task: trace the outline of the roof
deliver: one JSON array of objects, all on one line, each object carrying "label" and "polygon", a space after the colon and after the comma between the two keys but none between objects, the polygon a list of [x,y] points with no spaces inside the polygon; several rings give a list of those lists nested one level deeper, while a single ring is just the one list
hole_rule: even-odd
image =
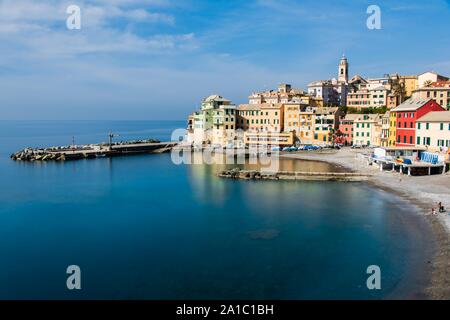
[{"label": "roof", "polygon": [[360,115],[358,114],[346,114],[345,117],[342,118],[342,120],[347,121],[353,121]]},{"label": "roof", "polygon": [[260,110],[260,106],[262,106],[259,104],[240,104],[237,108],[237,110]]},{"label": "roof", "polygon": [[424,72],[418,75],[419,76],[429,73],[434,74],[438,76],[444,78],[448,78],[446,77],[441,75],[434,71],[428,71]]},{"label": "roof", "polygon": [[358,116],[354,121],[362,122],[367,121],[369,122],[378,121],[381,119],[381,115],[379,114],[358,114]]},{"label": "roof", "polygon": [[436,81],[438,82],[433,82],[431,86],[432,87],[445,87],[449,88],[450,86],[450,81]]},{"label": "roof", "polygon": [[242,110],[240,111],[247,110],[251,110],[270,109],[278,109],[282,107],[284,105],[280,103],[275,104],[265,103],[261,104],[242,104],[238,106],[237,110]]},{"label": "roof", "polygon": [[230,100],[224,99],[222,96],[218,95],[212,95],[208,97],[203,101],[208,102],[213,101],[230,102]]},{"label": "roof", "polygon": [[392,109],[391,111],[397,112],[400,111],[413,111],[417,110],[422,107],[430,101],[433,99],[416,99],[410,98],[398,106]]},{"label": "roof", "polygon": [[384,91],[388,91],[388,89],[382,85],[381,85],[377,87],[369,90],[370,91],[378,91],[382,90]]},{"label": "roof", "polygon": [[319,114],[332,114],[336,113],[339,109],[338,107],[317,107],[319,108],[314,108],[314,113]]},{"label": "roof", "polygon": [[450,111],[434,111],[426,114],[417,120],[419,122],[450,122]]}]

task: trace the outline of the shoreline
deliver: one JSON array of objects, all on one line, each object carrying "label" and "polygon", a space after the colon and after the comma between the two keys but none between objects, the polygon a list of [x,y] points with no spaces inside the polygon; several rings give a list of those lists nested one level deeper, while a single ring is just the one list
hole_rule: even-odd
[{"label": "shoreline", "polygon": [[[331,153],[324,153],[286,154],[280,155],[280,158],[324,162],[342,167],[352,172],[371,175],[365,183],[372,186],[398,196],[417,209],[418,216],[428,225],[433,236],[434,251],[430,253],[431,262],[429,267],[424,261],[424,268],[430,270],[429,275],[424,281],[428,284],[422,290],[428,299],[438,300],[443,299],[450,299],[450,217],[447,212],[450,207],[450,179],[449,174],[417,177],[411,177],[390,172],[381,172],[374,167],[359,163],[356,157],[359,152],[347,148]],[[431,215],[431,208],[436,207],[439,200],[447,209],[446,214]],[[439,193],[439,187],[443,188],[445,192]],[[422,252],[423,257],[427,256],[427,252]],[[405,299],[411,298],[406,295]]]}]

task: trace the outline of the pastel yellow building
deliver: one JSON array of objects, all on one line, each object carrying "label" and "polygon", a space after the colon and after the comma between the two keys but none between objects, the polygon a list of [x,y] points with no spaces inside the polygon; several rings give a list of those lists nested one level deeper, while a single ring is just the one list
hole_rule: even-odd
[{"label": "pastel yellow building", "polygon": [[238,106],[237,111],[237,127],[245,131],[250,130],[261,132],[283,132],[284,128],[284,104],[278,103],[274,104],[268,103],[262,104],[243,104]]},{"label": "pastel yellow building", "polygon": [[314,112],[314,108],[308,106],[297,104],[285,104],[284,123],[284,132],[293,132],[297,141],[302,144],[309,144],[313,143],[314,134],[313,130]]},{"label": "pastel yellow building", "polygon": [[399,78],[399,82],[404,85],[406,97],[411,97],[413,93],[413,91],[417,89],[418,85],[418,76],[400,76]]},{"label": "pastel yellow building", "polygon": [[417,99],[433,99],[445,109],[450,110],[450,81],[442,81],[440,82],[434,82],[429,84],[429,86],[423,87],[418,89],[413,92],[413,96]]},{"label": "pastel yellow building", "polygon": [[316,108],[312,109],[313,113],[311,116],[311,123],[313,127],[313,135],[312,140],[314,144],[332,144],[333,140],[333,135],[338,129],[339,124],[339,120],[341,113],[338,107],[329,107],[325,108]]},{"label": "pastel yellow building", "polygon": [[392,111],[390,111],[389,118],[389,129],[388,146],[392,146],[392,147],[396,145],[396,129],[397,117],[397,113]]}]

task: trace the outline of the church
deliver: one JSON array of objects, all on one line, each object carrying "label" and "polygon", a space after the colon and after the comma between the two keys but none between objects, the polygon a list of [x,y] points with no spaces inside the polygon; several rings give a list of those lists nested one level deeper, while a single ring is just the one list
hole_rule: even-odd
[{"label": "church", "polygon": [[347,59],[344,54],[339,63],[338,70],[338,77],[328,80],[320,80],[312,82],[308,86],[308,94],[314,98],[323,100],[323,106],[345,106],[347,103],[347,96],[349,85],[348,79],[349,71],[349,64]]}]

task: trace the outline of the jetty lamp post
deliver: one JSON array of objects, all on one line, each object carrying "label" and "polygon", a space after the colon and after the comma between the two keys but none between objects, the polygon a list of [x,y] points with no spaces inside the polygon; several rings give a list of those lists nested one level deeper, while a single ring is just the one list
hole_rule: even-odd
[{"label": "jetty lamp post", "polygon": [[112,133],[112,131],[110,131],[108,135],[109,139],[109,151],[113,150],[112,149],[112,141],[114,137],[119,137],[120,135]]}]

